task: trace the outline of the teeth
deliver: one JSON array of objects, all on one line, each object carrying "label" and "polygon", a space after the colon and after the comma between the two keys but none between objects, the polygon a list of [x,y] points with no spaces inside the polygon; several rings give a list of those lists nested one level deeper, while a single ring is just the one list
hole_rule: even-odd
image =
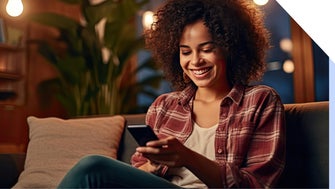
[{"label": "teeth", "polygon": [[199,75],[203,74],[209,71],[211,69],[207,68],[206,69],[196,70],[192,70],[194,74]]}]

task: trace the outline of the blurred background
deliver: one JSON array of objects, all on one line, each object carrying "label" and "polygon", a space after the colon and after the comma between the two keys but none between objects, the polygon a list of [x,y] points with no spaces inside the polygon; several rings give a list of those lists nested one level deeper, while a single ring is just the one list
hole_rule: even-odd
[{"label": "blurred background", "polygon": [[[273,87],[281,96],[283,103],[288,103],[314,101],[324,101],[329,99],[329,58],[320,48],[299,26],[275,0],[256,0],[254,1],[265,14],[265,24],[271,34],[271,43],[272,47],[269,51],[267,57],[267,70],[261,83]],[[155,11],[156,9],[164,0],[153,0],[147,6],[147,10]],[[169,85],[163,83],[161,91],[165,92],[170,90]],[[139,96],[139,102],[150,100],[141,95]],[[293,40],[294,40],[296,47],[293,47]],[[145,54],[142,56],[151,56]],[[142,27],[140,23],[138,27]],[[292,33],[294,38],[296,39],[292,39]],[[304,47],[308,50],[303,50]],[[295,58],[297,62],[292,59]]]},{"label": "blurred background", "polygon": [[[28,127],[26,121],[27,116],[68,118],[70,117],[109,114],[121,114],[144,113],[152,101],[160,94],[171,91],[170,85],[162,77],[162,72],[151,60],[150,53],[144,49],[142,35],[146,26],[152,22],[152,15],[165,0],[156,0],[138,1],[132,0],[112,1],[92,0],[91,4],[83,5],[79,1],[63,0],[0,0],[0,152],[24,152],[28,139]],[[318,46],[280,6],[275,0],[269,0],[263,5],[258,5],[265,13],[265,24],[271,33],[271,43],[272,47],[267,53],[267,70],[261,82],[274,88],[282,98],[283,103],[297,103],[302,102],[329,101],[329,58]]]}]

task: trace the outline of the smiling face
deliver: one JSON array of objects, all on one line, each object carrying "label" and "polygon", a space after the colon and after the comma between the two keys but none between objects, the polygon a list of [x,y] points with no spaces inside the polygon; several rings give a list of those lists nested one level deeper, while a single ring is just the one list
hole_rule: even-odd
[{"label": "smiling face", "polygon": [[228,82],[226,76],[226,66],[224,54],[222,49],[217,46],[213,41],[208,29],[204,24],[204,22],[200,20],[185,27],[181,37],[180,44],[180,64],[184,72],[194,83],[198,88],[202,88],[221,89],[227,87]]}]

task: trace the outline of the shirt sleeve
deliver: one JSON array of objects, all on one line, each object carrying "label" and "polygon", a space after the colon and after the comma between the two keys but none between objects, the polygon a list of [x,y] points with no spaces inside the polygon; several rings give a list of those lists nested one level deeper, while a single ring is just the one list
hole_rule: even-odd
[{"label": "shirt sleeve", "polygon": [[218,162],[222,166],[221,171],[224,186],[228,187],[257,188],[266,188],[273,187],[279,178],[284,168],[285,160],[285,129],[284,108],[278,95],[274,95],[259,103],[256,113],[256,118],[254,131],[250,140],[250,143],[247,147],[247,151],[245,161],[240,168],[232,163]]}]

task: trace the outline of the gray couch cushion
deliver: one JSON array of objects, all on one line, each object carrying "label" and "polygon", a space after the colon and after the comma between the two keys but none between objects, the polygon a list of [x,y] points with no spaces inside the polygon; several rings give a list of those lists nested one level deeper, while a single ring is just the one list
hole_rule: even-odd
[{"label": "gray couch cushion", "polygon": [[9,188],[13,186],[16,183],[20,173],[23,171],[25,156],[25,154],[0,154],[0,188]]},{"label": "gray couch cushion", "polygon": [[328,188],[329,184],[329,102],[311,102],[313,103],[289,104],[285,104],[287,142],[286,166],[277,187],[302,188]]}]

